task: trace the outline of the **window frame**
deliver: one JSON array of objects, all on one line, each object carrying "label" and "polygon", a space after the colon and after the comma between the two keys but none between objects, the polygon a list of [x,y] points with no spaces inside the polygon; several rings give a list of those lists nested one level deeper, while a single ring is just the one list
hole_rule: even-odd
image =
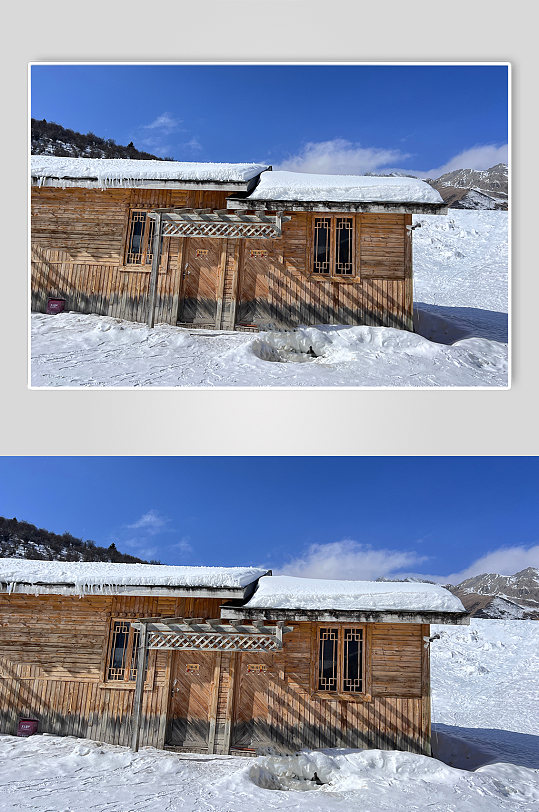
[{"label": "window frame", "polygon": [[[333,622],[329,621],[313,624],[311,663],[315,666],[311,669],[311,688],[312,694],[321,698],[332,699],[341,699],[349,701],[362,701],[371,699],[370,690],[370,636],[367,625],[363,623],[344,623],[340,621]],[[342,691],[342,686],[344,675],[344,632],[348,629],[362,629],[362,691]],[[337,690],[324,690],[319,688],[320,652],[320,631],[327,628],[338,628],[337,663]]]},{"label": "window frame", "polygon": [[[109,676],[109,670],[114,638],[115,624],[118,623],[129,624],[128,639],[126,648],[125,663],[132,663],[134,638],[136,630],[131,626],[140,618],[114,616],[110,618],[108,634],[104,648],[104,666],[103,666],[101,687],[134,690],[136,686],[136,673],[134,678],[112,679]],[[147,659],[144,686],[144,690],[152,690],[154,686],[155,664],[155,656],[156,652],[149,650]],[[128,676],[132,670],[132,666],[126,666],[124,670]]]},{"label": "window frame", "polygon": [[[307,265],[308,276],[314,280],[347,283],[356,283],[361,280],[360,269],[360,216],[354,213],[342,212],[313,212],[311,216],[308,230]],[[352,221],[352,247],[351,251],[352,261],[352,274],[336,273],[336,256],[337,252],[336,227],[337,219],[347,219]],[[316,224],[317,219],[330,219],[329,273],[314,272]]]},{"label": "window frame", "polygon": [[[148,251],[150,239],[151,225],[154,221],[148,219],[147,214],[154,209],[147,207],[133,206],[128,208],[126,217],[123,244],[122,267],[124,271],[146,272],[147,273],[151,272],[153,255],[151,251],[148,260]],[[129,262],[128,258],[130,254],[130,240],[132,220],[134,214],[145,214],[144,229],[142,237],[142,249],[140,253],[142,259],[141,263]],[[166,273],[168,268],[168,262],[170,238],[162,237],[161,242],[161,252],[158,273]],[[151,238],[153,241],[153,232]]]}]

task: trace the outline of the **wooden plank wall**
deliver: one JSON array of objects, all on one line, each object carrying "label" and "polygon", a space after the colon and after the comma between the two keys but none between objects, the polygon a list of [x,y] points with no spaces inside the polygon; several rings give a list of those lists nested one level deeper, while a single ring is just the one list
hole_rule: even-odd
[{"label": "wooden plank wall", "polygon": [[[313,639],[312,623],[293,623],[294,631],[285,635],[285,647],[281,653],[274,655],[266,676],[246,675],[247,664],[266,661],[267,655],[239,654],[236,669],[237,690],[234,713],[237,735],[232,734],[232,745],[245,746],[250,712],[254,716],[252,728],[255,738],[252,745],[258,748],[273,747],[285,752],[305,747],[317,748],[338,747],[398,749],[430,755],[430,727],[428,651],[424,649],[422,639],[430,627],[417,624],[367,624],[367,663],[368,693],[364,699],[347,700],[322,696],[313,691],[311,680],[317,654]],[[242,681],[253,683],[252,690],[241,690]],[[266,678],[266,684],[256,688],[257,681],[263,683]],[[261,700],[265,690],[267,698],[265,704]]]},{"label": "wooden plank wall", "polygon": [[[94,313],[135,321],[145,321],[147,313],[150,267],[143,270],[123,265],[129,209],[182,206],[226,208],[226,192],[119,189],[106,190],[44,187],[32,189],[31,249],[32,253],[31,306],[34,311],[45,312],[48,296],[66,298],[66,309],[87,313]],[[163,260],[158,279],[156,322],[176,323],[181,283],[180,238],[168,238],[163,241]]]},{"label": "wooden plank wall", "polygon": [[[360,242],[360,280],[352,282],[326,281],[311,277],[309,269],[310,213],[292,213],[291,220],[284,223],[282,240],[251,241],[231,239],[225,241],[224,276],[215,280],[218,320],[217,326],[231,328],[246,315],[257,313],[259,326],[285,328],[299,324],[332,323],[379,325],[412,329],[413,302],[411,234],[405,226],[411,224],[411,215],[358,215]],[[110,189],[106,190],[44,188],[32,190],[32,309],[44,313],[48,296],[65,297],[67,310],[94,313],[141,322],[147,318],[149,268],[143,271],[122,265],[129,209],[177,206],[226,208],[226,192]],[[156,321],[176,324],[182,294],[182,265],[188,255],[185,239],[168,238],[164,240],[163,258],[158,280]],[[249,259],[247,247],[268,248],[268,259],[254,262]]]},{"label": "wooden plank wall", "polygon": [[[429,634],[429,627],[416,624],[367,624],[367,696],[351,700],[318,695],[311,682],[317,654],[312,624],[299,621],[285,637],[285,648],[277,654],[200,654],[212,662],[212,691],[208,698],[211,747],[218,753],[227,753],[230,746],[276,747],[288,751],[304,747],[370,747],[405,750],[430,754],[429,653],[423,646],[422,637]],[[221,600],[97,596],[85,597],[2,595],[0,599],[0,732],[15,734],[19,717],[38,718],[41,732],[84,737],[125,745],[129,745],[134,684],[129,687],[103,682],[111,618],[155,616],[218,617]],[[175,709],[169,707],[173,652],[152,652],[154,669],[153,688],[144,692],[141,744],[164,747],[167,719]],[[267,674],[245,674],[248,663],[266,663]]]},{"label": "wooden plank wall", "polygon": [[361,324],[412,329],[413,304],[411,236],[405,225],[411,224],[411,215],[358,215],[360,239],[360,279],[353,281],[327,281],[311,276],[309,266],[310,214],[295,213],[283,225],[283,240],[270,242],[271,252],[269,263],[269,300],[267,310],[271,311],[271,323],[277,327],[288,327],[298,324],[328,323],[333,324]]},{"label": "wooden plank wall", "polygon": [[[219,617],[220,599],[143,598],[102,596],[83,597],[1,595],[0,601],[0,732],[15,734],[19,717],[38,718],[41,732],[79,736],[125,745],[129,745],[134,684],[127,687],[103,682],[106,654],[111,618],[155,616]],[[144,691],[141,744],[163,747],[168,706],[171,656],[168,652],[150,653],[155,659],[153,690]]]}]

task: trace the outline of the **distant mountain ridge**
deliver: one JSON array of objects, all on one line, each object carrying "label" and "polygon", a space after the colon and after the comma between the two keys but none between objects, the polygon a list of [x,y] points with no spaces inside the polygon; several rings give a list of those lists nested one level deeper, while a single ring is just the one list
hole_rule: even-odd
[{"label": "distant mountain ridge", "polygon": [[160,563],[147,561],[118,551],[114,543],[107,548],[97,545],[91,540],[84,541],[71,535],[67,532],[61,535],[53,533],[26,522],[0,517],[0,558],[9,557],[25,559],[42,560],[78,561],[122,563]]},{"label": "distant mountain ridge", "polygon": [[513,601],[524,607],[539,612],[539,569],[529,567],[510,576],[486,573],[465,580],[452,589],[454,594],[465,595],[495,596]]},{"label": "distant mountain ridge", "polygon": [[[508,165],[501,163],[485,170],[460,169],[449,172],[435,179],[425,177],[424,181],[437,190],[448,207],[453,208],[496,210],[508,210]],[[417,177],[417,175],[408,174],[404,171],[379,172],[366,173],[370,176],[395,177]]]},{"label": "distant mountain ridge", "polygon": [[[444,586],[461,600],[466,610],[473,616],[486,618],[525,619],[539,620],[539,569],[529,567],[509,576],[486,573],[467,579],[456,585],[448,584]],[[382,577],[378,581],[397,581],[433,583],[433,581],[416,577],[409,577],[402,579],[394,579]]]},{"label": "distant mountain ridge", "polygon": [[486,170],[459,169],[448,172],[436,179],[425,179],[429,184],[438,191],[449,207],[457,208],[490,209],[508,210],[508,165],[501,163]]},{"label": "distant mountain ridge", "polygon": [[126,146],[119,145],[112,139],[104,139],[92,133],[83,134],[44,119],[40,120],[31,118],[31,154],[40,154],[64,157],[107,158],[121,158],[147,160],[171,160],[170,158],[164,159],[147,152],[136,149],[132,142]]}]

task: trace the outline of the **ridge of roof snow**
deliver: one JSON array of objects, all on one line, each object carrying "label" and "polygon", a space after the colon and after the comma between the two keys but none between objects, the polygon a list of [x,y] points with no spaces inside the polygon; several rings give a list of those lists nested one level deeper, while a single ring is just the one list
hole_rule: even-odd
[{"label": "ridge of roof snow", "polygon": [[248,195],[247,200],[260,200],[336,202],[376,202],[409,203],[427,203],[442,204],[443,200],[438,191],[425,182],[415,178],[401,177],[315,174],[276,170],[263,172],[256,188]]},{"label": "ridge of roof snow", "polygon": [[254,567],[231,567],[185,566],[96,562],[79,562],[49,561],[9,558],[1,558],[0,563],[0,583],[8,584],[8,591],[16,591],[18,584],[34,586],[74,586],[82,592],[89,591],[101,591],[111,588],[124,586],[169,587],[197,587],[214,589],[223,588],[241,589],[266,574],[267,570]]},{"label": "ridge of roof snow", "polygon": [[387,582],[314,579],[289,576],[261,577],[258,583],[258,589],[243,608],[248,609],[284,609],[366,611],[391,611],[462,612],[466,611],[460,600],[445,588],[434,584],[418,582]]},{"label": "ridge of roof snow", "polygon": [[79,158],[38,155],[31,155],[31,173],[33,177],[42,178],[75,179],[96,179],[102,183],[111,184],[115,181],[130,180],[156,180],[212,182],[224,183],[229,182],[247,182],[269,168],[267,164],[244,163],[189,162],[123,159]]}]

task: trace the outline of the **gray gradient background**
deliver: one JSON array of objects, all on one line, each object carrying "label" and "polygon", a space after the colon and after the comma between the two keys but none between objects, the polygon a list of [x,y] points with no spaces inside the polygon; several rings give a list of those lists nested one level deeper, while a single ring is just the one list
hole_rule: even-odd
[{"label": "gray gradient background", "polygon": [[[536,181],[531,173],[537,173],[537,60],[536,31],[529,4],[457,0],[448,5],[429,1],[368,3],[345,0],[211,0],[129,4],[97,0],[87,7],[53,0],[44,7],[16,5],[3,54],[4,111],[9,114],[9,135],[2,128],[3,182],[2,350],[3,414],[0,424],[2,455],[131,455],[338,454],[399,455],[532,455],[538,452],[537,313],[538,294]],[[27,389],[26,145],[27,129],[27,63],[31,61],[508,61],[512,62],[513,118],[513,375],[510,391],[312,391],[246,390],[160,391],[43,391]],[[521,169],[528,169],[526,187],[520,185]]]}]

